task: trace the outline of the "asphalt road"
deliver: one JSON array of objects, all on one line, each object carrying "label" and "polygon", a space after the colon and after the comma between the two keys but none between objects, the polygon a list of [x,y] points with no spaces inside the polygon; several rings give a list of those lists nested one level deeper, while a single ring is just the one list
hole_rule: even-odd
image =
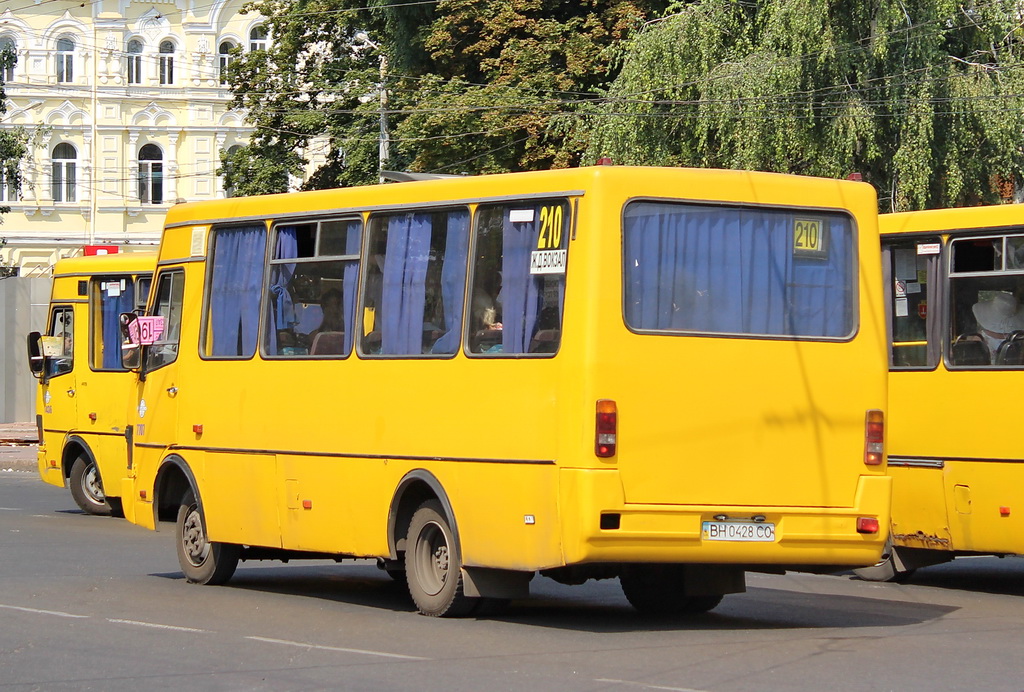
[{"label": "asphalt road", "polygon": [[203,587],[186,584],[177,569],[171,531],[149,532],[120,520],[84,515],[77,510],[68,491],[45,485],[29,472],[0,473],[0,690],[480,690],[605,690],[615,692],[650,690],[1024,690],[1024,560],[983,558],[922,570],[911,585],[870,584],[842,575],[750,575],[748,593],[730,596],[711,614],[676,620],[646,620],[629,608],[615,580],[570,587],[535,578],[532,599],[514,602],[506,614],[492,619],[440,620],[417,615],[402,588],[370,563],[243,563],[227,587]]}]

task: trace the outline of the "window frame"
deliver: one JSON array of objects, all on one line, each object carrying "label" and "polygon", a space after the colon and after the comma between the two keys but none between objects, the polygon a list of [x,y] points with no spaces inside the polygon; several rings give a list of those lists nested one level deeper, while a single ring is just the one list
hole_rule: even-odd
[{"label": "window frame", "polygon": [[[354,211],[313,217],[283,218],[274,220],[267,235],[266,268],[261,298],[260,327],[258,350],[261,357],[269,361],[301,361],[346,360],[356,353],[355,334],[361,310],[361,277],[364,272],[363,256],[367,229],[366,213]],[[289,264],[302,265],[325,264],[331,262],[345,262],[356,263],[356,285],[352,296],[341,296],[350,303],[354,312],[352,329],[345,336],[345,346],[349,347],[346,353],[302,354],[270,353],[269,334],[270,327],[277,327],[271,314],[272,304],[269,298],[274,267]],[[323,223],[359,223],[359,252],[337,255],[319,255],[321,240],[320,228]],[[296,227],[306,225],[316,226],[313,257],[274,258],[279,232],[282,227]]]},{"label": "window frame", "polygon": [[3,69],[3,82],[8,85],[14,81],[14,73],[17,62],[17,40],[10,34],[5,34],[0,37],[0,52],[10,47],[15,55],[15,63]]},{"label": "window frame", "polygon": [[[175,58],[177,51],[177,45],[172,39],[164,39],[158,45],[158,70],[159,84],[162,86],[173,86],[175,82],[174,68]],[[169,46],[169,51],[164,49]]]},{"label": "window frame", "polygon": [[[126,61],[126,84],[130,86],[135,85],[141,85],[143,82],[143,64],[142,59],[145,48],[144,42],[137,38],[132,38],[127,42],[125,51]],[[138,52],[133,51],[133,46],[138,46]]]},{"label": "window frame", "polygon": [[[152,298],[152,308],[150,316],[163,316],[165,322],[162,337],[170,334],[172,330],[171,314],[175,298],[175,289],[180,286],[179,302],[175,316],[177,321],[173,324],[175,332],[173,358],[154,364],[154,347],[173,343],[168,339],[143,346],[140,373],[141,378],[176,362],[181,352],[181,328],[183,313],[185,286],[185,272],[183,267],[175,266],[160,270],[153,278],[151,290],[155,292]],[[161,284],[165,279],[169,279],[171,283],[167,306],[167,314],[161,315],[160,292]]]},{"label": "window frame", "polygon": [[[74,305],[61,303],[50,306],[46,336],[61,336],[65,338],[69,331],[72,341],[70,354],[64,353],[59,357],[48,357],[45,361],[45,368],[42,379],[47,382],[56,377],[73,373],[75,365],[75,323],[76,319]],[[68,329],[65,321],[60,335],[56,333],[57,314],[70,315],[71,319],[70,329]],[[58,363],[68,363],[68,368],[57,370]]]},{"label": "window frame", "polygon": [[[944,255],[942,266],[944,272],[943,279],[943,320],[940,340],[943,366],[950,372],[977,371],[1024,371],[1024,365],[1012,365],[991,363],[986,365],[954,364],[951,359],[953,343],[956,337],[953,332],[956,322],[953,312],[956,308],[954,281],[1007,277],[1019,277],[1019,285],[1024,287],[1024,266],[1013,269],[1007,269],[1007,257],[1006,253],[1007,241],[1010,237],[1024,238],[1024,227],[1012,226],[1003,228],[971,229],[955,229],[944,232],[947,239],[943,246]],[[1001,269],[995,269],[988,271],[967,271],[955,272],[953,268],[956,255],[955,246],[960,243],[991,239],[1002,239]],[[1003,289],[979,289],[1003,292]]]},{"label": "window frame", "polygon": [[[625,327],[634,334],[643,335],[775,341],[844,343],[854,341],[860,330],[861,299],[859,282],[860,256],[860,229],[856,218],[850,210],[844,208],[748,203],[701,199],[638,196],[627,199],[622,205],[619,222],[619,231],[622,283],[620,300],[621,318]],[[646,329],[633,326],[629,323],[625,275],[626,249],[625,223],[627,210],[631,205],[639,203],[662,204],[733,211],[770,212],[780,212],[798,216],[819,216],[841,217],[849,223],[849,284],[847,288],[851,293],[850,311],[851,323],[849,332],[841,336],[820,336],[734,332],[720,332],[692,329]]]},{"label": "window frame", "polygon": [[[72,84],[74,81],[74,53],[78,45],[74,37],[68,36],[60,36],[55,43],[55,79],[58,84]],[[61,47],[63,42],[67,42],[71,44],[70,49]]]},{"label": "window frame", "polygon": [[[165,179],[163,167],[164,161],[163,157],[164,151],[158,144],[150,142],[140,146],[137,156],[138,169],[137,174],[139,204],[165,205],[164,184]],[[160,159],[143,158],[143,152],[151,147],[160,153]],[[159,188],[160,200],[155,200],[156,195],[154,193]]]},{"label": "window frame", "polygon": [[[939,234],[910,234],[882,237],[884,290],[888,360],[890,371],[933,371],[944,358],[943,338],[948,289],[948,280],[943,270],[947,252],[945,243]],[[915,250],[915,256],[929,256],[925,267],[927,282],[925,289],[926,316],[925,321],[925,339],[899,342],[908,345],[926,345],[926,363],[918,365],[902,365],[896,363],[895,318],[895,280],[895,257],[891,252],[896,249],[911,249],[911,245]],[[939,244],[940,253],[921,253],[917,248],[923,244]]]},{"label": "window frame", "polygon": [[[200,323],[200,340],[198,354],[202,360],[219,361],[246,361],[254,359],[262,350],[264,314],[264,298],[269,275],[270,232],[265,221],[254,220],[249,222],[227,222],[213,225],[206,233],[206,245],[207,249],[205,265],[203,304]],[[223,354],[213,354],[210,332],[212,303],[211,295],[214,288],[215,257],[218,232],[262,228],[262,260],[258,263],[260,275],[256,309],[256,330],[255,343],[251,353],[239,355]]]},{"label": "window frame", "polygon": [[[68,142],[58,142],[51,151],[51,199],[56,203],[74,203],[78,202],[77,191],[77,147]],[[63,146],[67,147],[75,153],[73,158],[57,157],[57,150]]]},{"label": "window frame", "polygon": [[[568,291],[571,254],[569,248],[574,237],[578,214],[578,198],[566,193],[551,192],[524,196],[513,196],[481,201],[474,206],[470,229],[469,263],[466,285],[466,298],[463,313],[462,353],[469,359],[517,359],[554,358],[561,351],[565,308],[569,302],[566,295]],[[479,227],[482,210],[493,208],[537,207],[550,206],[564,203],[566,217],[563,221],[563,246],[559,248],[566,252],[566,266],[563,274],[562,299],[559,313],[558,340],[555,350],[550,352],[488,352],[474,351],[471,347],[475,331],[473,311],[473,297],[477,287],[477,275],[480,256],[480,238]],[[532,341],[542,329],[536,329],[531,337]],[[506,253],[503,239],[502,244],[502,258]],[[503,314],[502,319],[504,333],[504,324],[508,321]],[[540,319],[539,311],[536,320]]]}]

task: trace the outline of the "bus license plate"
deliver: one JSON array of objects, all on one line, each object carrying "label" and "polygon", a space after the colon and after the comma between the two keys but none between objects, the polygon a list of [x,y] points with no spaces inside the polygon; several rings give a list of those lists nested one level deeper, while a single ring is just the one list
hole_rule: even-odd
[{"label": "bus license plate", "polygon": [[756,522],[702,522],[702,536],[704,540],[717,541],[736,541],[773,542],[775,538],[775,527],[774,523]]}]

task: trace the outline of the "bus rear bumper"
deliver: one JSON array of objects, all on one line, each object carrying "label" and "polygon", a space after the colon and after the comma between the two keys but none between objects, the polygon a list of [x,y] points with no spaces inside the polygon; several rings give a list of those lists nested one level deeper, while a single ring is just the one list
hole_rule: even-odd
[{"label": "bus rear bumper", "polygon": [[65,478],[59,457],[51,463],[47,458],[47,452],[45,444],[40,444],[37,454],[37,469],[41,480],[57,487],[65,487]]},{"label": "bus rear bumper", "polygon": [[[767,565],[860,566],[875,564],[880,558],[890,523],[891,480],[886,476],[860,476],[852,507],[822,507],[647,505],[625,503],[617,472],[613,470],[562,469],[560,481],[561,505],[563,509],[563,556],[565,564],[643,562]],[[772,525],[775,534],[767,540],[759,529],[759,540],[712,540],[704,533],[705,523],[717,521]],[[878,519],[878,533],[859,533],[857,529],[860,517]]]}]

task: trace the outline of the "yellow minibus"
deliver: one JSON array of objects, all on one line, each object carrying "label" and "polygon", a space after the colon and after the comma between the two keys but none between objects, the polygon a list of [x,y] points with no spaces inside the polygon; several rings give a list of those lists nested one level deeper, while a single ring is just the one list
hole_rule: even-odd
[{"label": "yellow minibus", "polygon": [[77,505],[88,514],[121,515],[120,488],[127,457],[126,432],[128,401],[134,390],[135,376],[122,367],[119,314],[145,306],[152,274],[156,265],[156,254],[141,252],[83,256],[59,260],[54,267],[46,335],[29,334],[30,367],[39,381],[36,400],[36,419],[39,435],[38,470],[43,481],[69,489]]},{"label": "yellow minibus", "polygon": [[744,571],[869,565],[879,560],[889,520],[890,481],[885,472],[886,361],[875,192],[866,184],[753,172],[602,166],[590,168],[459,178],[177,205],[168,212],[147,315],[124,315],[124,361],[139,372],[130,461],[122,490],[128,519],[147,528],[175,521],[179,565],[192,583],[224,583],[242,559],[372,558],[407,585],[418,610],[425,615],[465,615],[526,594],[536,572],[566,583],[617,576],[628,600],[640,611],[705,612],[744,587]]},{"label": "yellow minibus", "polygon": [[1024,454],[1011,433],[1017,426],[1012,384],[1024,376],[1024,311],[1019,304],[1024,294],[1024,208],[1017,204],[888,214],[880,216],[890,352],[889,419],[888,425],[889,473],[893,480],[891,548],[877,566],[857,571],[863,578],[881,580],[904,578],[917,568],[950,560],[959,554],[1024,554]]}]

